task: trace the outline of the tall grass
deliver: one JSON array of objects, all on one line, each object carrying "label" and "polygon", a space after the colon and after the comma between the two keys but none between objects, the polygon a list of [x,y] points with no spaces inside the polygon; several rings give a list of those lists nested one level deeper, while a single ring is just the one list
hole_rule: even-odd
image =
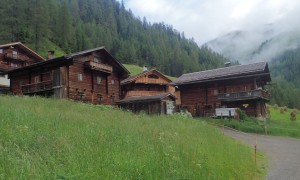
[{"label": "tall grass", "polygon": [[264,170],[260,170],[253,161],[251,149],[224,136],[216,129],[205,123],[179,116],[162,117],[158,116],[134,115],[129,112],[122,111],[106,106],[94,106],[85,104],[32,97],[16,97],[0,96],[0,111],[1,117],[0,122],[1,126],[0,135],[0,179],[258,179],[262,178]]}]

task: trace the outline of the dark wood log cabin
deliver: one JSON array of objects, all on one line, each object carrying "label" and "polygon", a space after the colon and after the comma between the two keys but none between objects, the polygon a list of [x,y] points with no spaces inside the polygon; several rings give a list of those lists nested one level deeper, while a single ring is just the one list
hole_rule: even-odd
[{"label": "dark wood log cabin", "polygon": [[127,77],[129,73],[127,69],[120,63],[106,50],[102,47],[100,47],[52,59],[25,67],[9,71],[9,75],[11,86],[11,92],[15,94],[32,95],[52,96],[56,98],[65,99],[69,99],[96,104],[112,105],[116,102],[120,100],[120,93],[121,89],[120,82]]},{"label": "dark wood log cabin", "polygon": [[1,72],[0,79],[0,93],[4,91],[10,90],[9,89],[9,84],[10,86],[9,80],[6,75],[5,72],[14,69],[26,66],[32,64],[45,61],[45,59],[26,46],[20,42],[14,42],[16,43],[12,43],[0,45],[0,74]]},{"label": "dark wood log cabin", "polygon": [[135,112],[143,111],[149,114],[169,114],[173,111],[175,104],[175,96],[171,93],[175,93],[175,88],[169,85],[172,81],[163,74],[157,70],[154,69],[149,71],[145,71],[137,75],[133,76],[121,81],[122,93],[122,99],[119,103],[122,108],[130,109]]},{"label": "dark wood log cabin", "polygon": [[270,95],[264,90],[264,86],[271,81],[268,64],[264,62],[251,64],[234,66],[198,72],[185,74],[178,78],[172,85],[176,86],[180,89],[181,99],[181,107],[187,109],[194,116],[202,117],[213,116],[215,112],[215,108],[223,107],[234,108],[239,108],[245,111],[248,116],[266,116],[266,107],[265,103],[270,100]]}]

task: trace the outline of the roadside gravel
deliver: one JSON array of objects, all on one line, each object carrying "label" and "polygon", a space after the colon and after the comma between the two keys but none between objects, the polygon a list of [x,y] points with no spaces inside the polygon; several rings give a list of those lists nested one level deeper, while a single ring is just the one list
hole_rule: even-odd
[{"label": "roadside gravel", "polygon": [[300,139],[291,138],[285,137],[267,136],[241,132],[228,129],[225,129],[224,132],[227,135],[233,138],[241,141],[249,146],[253,147],[257,141],[257,147],[258,151],[265,152],[269,160],[269,168],[267,174],[267,180],[300,180]]}]

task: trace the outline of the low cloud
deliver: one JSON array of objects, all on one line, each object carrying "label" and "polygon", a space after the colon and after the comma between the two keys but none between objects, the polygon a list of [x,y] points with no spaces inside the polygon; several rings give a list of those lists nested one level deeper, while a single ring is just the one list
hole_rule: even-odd
[{"label": "low cloud", "polygon": [[[133,11],[136,16],[146,17],[149,22],[164,22],[171,25],[180,32],[184,32],[187,38],[194,38],[196,42],[200,45],[213,40],[218,39],[210,45],[213,49],[228,56],[232,59],[238,60],[242,62],[261,60],[267,60],[279,54],[286,49],[297,48],[300,37],[300,22],[298,19],[300,8],[300,1],[296,0],[254,0],[250,1],[246,0],[191,0],[187,1],[175,0],[125,0],[125,6]],[[239,34],[235,40],[230,37],[236,33]]]},{"label": "low cloud", "polygon": [[164,21],[165,23],[173,25],[173,27],[179,31],[184,31],[186,36],[190,38],[194,37],[195,41],[200,45],[221,35],[236,30],[253,30],[261,28],[266,24],[284,23],[285,27],[278,26],[278,31],[283,30],[286,28],[292,28],[287,26],[294,26],[296,22],[290,23],[289,22],[298,17],[289,17],[295,15],[300,9],[300,1],[294,0],[254,0],[250,1],[246,0],[191,0],[187,1],[173,0],[125,0],[125,7],[131,9],[135,15],[142,17],[146,17],[149,22],[159,22]]}]

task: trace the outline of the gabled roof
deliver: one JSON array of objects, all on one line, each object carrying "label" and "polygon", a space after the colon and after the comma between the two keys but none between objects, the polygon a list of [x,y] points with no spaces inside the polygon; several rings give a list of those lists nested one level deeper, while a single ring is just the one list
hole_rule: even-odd
[{"label": "gabled roof", "polygon": [[100,51],[102,51],[108,56],[114,60],[114,61],[117,65],[117,66],[128,74],[130,73],[125,67],[110,54],[103,46],[101,47],[91,49],[78,52],[74,53],[64,56],[66,59],[70,59],[75,57],[87,54],[93,52],[102,50]]},{"label": "gabled roof", "polygon": [[196,72],[192,73],[184,74],[172,83],[172,85],[178,85],[195,83],[212,81],[217,80],[221,80],[227,78],[232,78],[244,76],[248,75],[263,74],[265,75],[268,81],[271,81],[270,72],[269,74],[268,64],[265,62],[258,62],[260,63],[256,63],[244,65],[240,65],[222,68],[215,69],[204,71]]},{"label": "gabled roof", "polygon": [[159,71],[155,69],[153,69],[149,71],[145,71],[139,74],[132,76],[129,77],[121,81],[121,85],[123,85],[134,82],[135,81],[141,77],[146,76],[150,74],[156,73],[155,72],[168,81],[169,81],[169,83],[173,81],[171,80],[165,75]]},{"label": "gabled roof", "polygon": [[133,103],[142,102],[159,101],[164,99],[168,97],[169,97],[175,100],[176,98],[175,96],[170,93],[164,93],[162,94],[150,96],[142,96],[130,97],[123,99],[119,101],[120,104]]},{"label": "gabled roof", "polygon": [[72,62],[72,60],[73,58],[78,56],[87,54],[92,52],[101,50],[103,52],[112,59],[119,68],[128,74],[129,74],[129,71],[120,63],[103,47],[98,47],[100,48],[95,48],[83,51],[78,52],[63,56],[55,58],[45,61],[37,63],[27,66],[20,68],[15,69],[7,72],[5,73],[10,74],[16,72],[24,71],[24,70],[33,68],[43,66],[50,65],[56,63],[67,63]]},{"label": "gabled roof", "polygon": [[41,56],[23,44],[24,43],[19,42],[16,42],[12,43],[0,45],[0,48],[3,48],[12,46],[16,46],[30,54],[34,57],[40,61],[45,61],[45,59]]}]

